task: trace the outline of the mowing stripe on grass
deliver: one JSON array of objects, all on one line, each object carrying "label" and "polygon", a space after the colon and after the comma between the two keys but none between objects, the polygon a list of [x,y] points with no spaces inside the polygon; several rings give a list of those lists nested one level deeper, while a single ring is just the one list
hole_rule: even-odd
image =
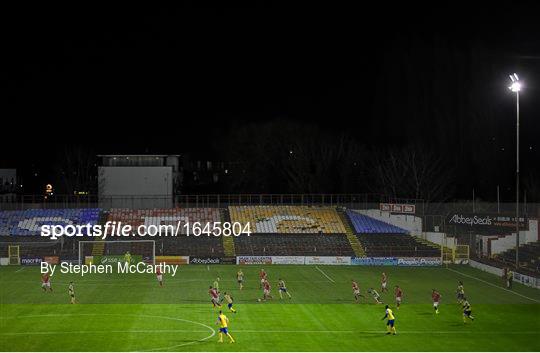
[{"label": "mowing stripe on grass", "polygon": [[463,276],[471,278],[478,281],[482,282],[491,286],[508,292],[524,298],[532,301],[540,303],[540,300],[537,300],[533,298],[528,297],[517,292],[510,290],[481,279],[461,272],[453,269],[447,268],[448,270],[459,274]]},{"label": "mowing stripe on grass", "polygon": [[331,278],[323,271],[317,266],[316,265],[316,269],[321,273],[330,281],[334,283],[336,282]]},{"label": "mowing stripe on grass", "polygon": [[[100,334],[123,333],[147,333],[151,334],[162,333],[206,333],[209,331],[199,330],[185,330],[182,329],[178,330],[118,330],[96,331],[91,330],[87,331],[47,331],[25,332],[14,332],[0,333],[0,336],[29,335],[44,335],[67,334]],[[237,333],[274,333],[278,334],[283,333],[315,333],[319,334],[324,333],[330,334],[341,333],[347,334],[358,333],[365,333],[369,334],[384,333],[384,330],[233,330]],[[471,334],[480,335],[478,334],[491,335],[503,334],[522,335],[535,335],[539,332],[521,331],[507,332],[483,331],[420,331],[399,331],[400,334]]]}]

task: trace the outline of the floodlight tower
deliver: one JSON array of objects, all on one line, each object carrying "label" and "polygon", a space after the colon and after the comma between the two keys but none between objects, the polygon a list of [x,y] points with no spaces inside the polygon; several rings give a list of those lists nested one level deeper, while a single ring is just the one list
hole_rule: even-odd
[{"label": "floodlight tower", "polygon": [[515,264],[517,270],[519,266],[519,205],[519,172],[520,170],[519,155],[519,93],[522,86],[518,76],[515,72],[514,74],[510,75],[509,76],[511,80],[511,85],[508,87],[511,91],[516,93],[516,211],[515,219],[516,229],[516,235]]}]

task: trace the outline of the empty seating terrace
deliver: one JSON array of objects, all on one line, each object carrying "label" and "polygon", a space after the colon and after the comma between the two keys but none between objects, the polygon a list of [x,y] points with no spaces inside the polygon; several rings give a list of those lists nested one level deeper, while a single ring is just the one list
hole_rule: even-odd
[{"label": "empty seating terrace", "polygon": [[94,225],[99,223],[100,209],[94,208],[84,208],[82,209],[30,209],[22,211],[0,211],[0,236],[35,236],[40,235],[40,227],[43,225],[85,225],[87,224]]},{"label": "empty seating terrace", "polygon": [[[168,237],[170,236],[146,238],[156,241],[156,254],[161,255],[222,256],[224,255],[223,245],[221,237],[203,235],[197,236],[193,236],[193,223],[198,222],[203,226],[207,223],[221,222],[220,210],[217,208],[177,208],[175,209],[156,209],[142,210],[120,209],[113,209],[108,213],[107,220],[112,221],[120,222],[131,225],[134,229],[141,225],[170,225],[176,228],[179,221],[181,225],[177,237]],[[190,224],[190,236],[187,236],[187,228],[183,226],[189,222]],[[131,241],[136,238],[130,238]]]},{"label": "empty seating terrace", "polygon": [[363,247],[368,257],[440,257],[440,251],[438,248],[427,245],[418,241],[412,236],[405,234],[363,234],[357,236]]},{"label": "empty seating terrace", "polygon": [[141,225],[170,225],[175,228],[180,222],[179,234],[187,234],[188,229],[184,225],[190,223],[190,234],[193,234],[192,229],[194,223],[198,222],[203,225],[207,223],[213,224],[215,222],[220,222],[220,210],[217,208],[176,208],[174,209],[144,209],[140,210],[124,209],[111,209],[108,214],[107,221],[121,222],[130,225],[133,229],[137,229]]},{"label": "empty seating terrace", "polygon": [[234,242],[236,251],[236,255],[263,255],[286,256],[354,256],[354,252],[346,236],[341,234],[307,234],[303,233],[287,234],[271,234],[255,233],[248,237],[244,235],[234,238]]},{"label": "empty seating terrace", "polygon": [[320,233],[327,234],[344,234],[346,231],[335,208],[330,207],[302,206],[230,206],[229,211],[230,217],[232,222],[239,222],[244,225],[250,223],[252,233],[259,233],[274,234],[278,233],[289,234],[301,233],[312,234]]},{"label": "empty seating terrace", "polygon": [[[519,254],[520,264],[524,269],[537,275],[540,273],[540,241],[524,244],[519,247]],[[515,249],[510,249],[495,257],[497,260],[507,265],[514,266],[516,256]]]}]

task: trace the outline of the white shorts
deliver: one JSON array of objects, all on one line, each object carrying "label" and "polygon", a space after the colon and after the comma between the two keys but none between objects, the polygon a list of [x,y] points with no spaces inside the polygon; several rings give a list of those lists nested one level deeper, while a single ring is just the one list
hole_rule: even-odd
[{"label": "white shorts", "polygon": [[50,282],[43,282],[42,284],[42,288],[50,288],[51,286]]},{"label": "white shorts", "polygon": [[440,302],[433,302],[433,306],[436,307],[438,307],[439,303]]},{"label": "white shorts", "polygon": [[162,275],[157,275],[157,279],[160,283],[162,280]]},{"label": "white shorts", "polygon": [[387,286],[387,282],[382,282],[382,288],[384,288],[384,290]]},{"label": "white shorts", "polygon": [[262,285],[265,281],[265,279],[261,279],[260,283],[261,282]]},{"label": "white shorts", "polygon": [[354,295],[360,295],[360,291],[358,290],[354,290],[353,294],[354,292]]},{"label": "white shorts", "polygon": [[396,297],[396,301],[397,303],[401,303],[402,298],[400,297]]},{"label": "white shorts", "polygon": [[270,294],[270,290],[266,290],[265,288],[264,293],[265,295],[269,295]]}]

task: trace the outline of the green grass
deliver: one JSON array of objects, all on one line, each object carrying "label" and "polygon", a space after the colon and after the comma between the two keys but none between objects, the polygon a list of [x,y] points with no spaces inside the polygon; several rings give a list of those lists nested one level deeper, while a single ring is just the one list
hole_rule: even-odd
[{"label": "green grass", "polygon": [[[0,351],[131,351],[135,350],[200,351],[540,351],[540,291],[517,284],[512,293],[500,287],[500,280],[496,277],[468,267],[442,268],[406,268],[343,266],[318,266],[330,279],[313,266],[266,266],[277,298],[276,283],[279,276],[285,279],[294,299],[259,303],[255,300],[261,295],[257,281],[258,266],[242,266],[246,277],[246,290],[238,291],[235,280],[236,266],[183,266],[175,278],[165,276],[165,286],[160,289],[153,275],[90,275],[84,276],[58,274],[52,277],[53,293],[43,293],[40,288],[39,267],[0,267]],[[390,286],[398,284],[404,289],[404,303],[396,315],[397,336],[385,336],[384,306],[371,303],[353,304],[350,282],[352,278],[358,280],[364,293],[370,285],[378,289],[381,271],[388,272]],[[218,275],[221,279],[220,290],[233,292],[238,314],[226,313],[230,320],[230,331],[238,343],[217,343],[216,310],[211,307],[207,293],[208,287]],[[467,296],[473,307],[474,322],[463,325],[460,306],[456,302],[454,294],[458,279],[464,281]],[[442,292],[442,303],[439,316],[434,314],[430,296],[432,287]],[[68,305],[67,283],[74,280],[79,305]],[[383,295],[383,299],[394,307],[392,293]]]}]

